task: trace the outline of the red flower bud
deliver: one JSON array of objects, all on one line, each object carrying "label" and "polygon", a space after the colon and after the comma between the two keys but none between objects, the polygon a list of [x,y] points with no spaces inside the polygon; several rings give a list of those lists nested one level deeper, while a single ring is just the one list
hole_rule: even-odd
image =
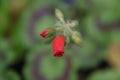
[{"label": "red flower bud", "polygon": [[66,41],[65,43],[65,38],[62,36],[58,36],[54,39],[53,43],[52,47],[53,47],[54,56],[58,57],[62,57],[64,53],[64,48]]},{"label": "red flower bud", "polygon": [[45,30],[43,31],[42,31],[40,35],[43,37],[46,37],[48,34],[49,30]]},{"label": "red flower bud", "polygon": [[44,37],[49,37],[56,33],[56,30],[53,28],[49,28],[45,30],[40,33],[41,36]]}]

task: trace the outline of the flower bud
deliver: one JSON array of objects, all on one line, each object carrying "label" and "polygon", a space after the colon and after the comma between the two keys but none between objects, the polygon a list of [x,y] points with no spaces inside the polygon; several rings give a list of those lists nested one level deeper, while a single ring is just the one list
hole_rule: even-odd
[{"label": "flower bud", "polygon": [[53,43],[52,47],[53,47],[54,56],[57,57],[62,57],[64,53],[64,47],[66,43],[64,36],[58,36],[54,39]]},{"label": "flower bud", "polygon": [[61,21],[65,20],[64,19],[64,16],[62,12],[58,9],[55,9],[55,14],[57,18]]},{"label": "flower bud", "polygon": [[40,36],[45,37],[49,37],[56,33],[56,30],[53,28],[49,28],[45,30],[40,33]]},{"label": "flower bud", "polygon": [[75,31],[74,31],[72,35],[72,40],[75,44],[80,46],[82,42],[82,40],[79,32]]}]

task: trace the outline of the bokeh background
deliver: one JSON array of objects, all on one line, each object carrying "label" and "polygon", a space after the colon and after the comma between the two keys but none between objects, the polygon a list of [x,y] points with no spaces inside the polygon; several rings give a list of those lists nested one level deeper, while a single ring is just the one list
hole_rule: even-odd
[{"label": "bokeh background", "polygon": [[[120,80],[120,0],[0,0],[0,80]],[[53,55],[51,44],[45,44],[43,40],[39,35],[41,31],[48,27],[54,27],[55,22],[55,18],[54,11],[55,8],[59,8],[64,14],[66,19],[74,19],[79,21],[79,25],[75,28],[82,34],[83,42],[82,47],[74,46],[76,45],[71,45],[66,47],[64,56],[61,58],[55,58]]]}]

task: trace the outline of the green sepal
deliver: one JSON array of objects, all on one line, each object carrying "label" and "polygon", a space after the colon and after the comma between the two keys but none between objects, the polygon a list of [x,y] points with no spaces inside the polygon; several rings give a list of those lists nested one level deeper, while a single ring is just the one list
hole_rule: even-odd
[{"label": "green sepal", "polygon": [[44,38],[48,38],[56,34],[56,29],[54,28],[50,28],[52,27],[46,29],[50,31],[46,34],[49,34]]},{"label": "green sepal", "polygon": [[72,40],[76,45],[81,46],[82,42],[82,39],[80,33],[76,31],[74,31],[71,38]]},{"label": "green sepal", "polygon": [[53,35],[44,39],[44,43],[47,43],[48,44],[52,42],[55,36]]}]

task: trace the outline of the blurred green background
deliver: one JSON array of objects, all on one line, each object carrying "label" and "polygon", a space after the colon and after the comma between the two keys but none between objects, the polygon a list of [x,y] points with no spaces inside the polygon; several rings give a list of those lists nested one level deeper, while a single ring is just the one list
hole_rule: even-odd
[{"label": "blurred green background", "polygon": [[[120,0],[0,0],[0,80],[120,80]],[[82,34],[83,42],[82,47],[80,47],[73,45],[66,47],[64,56],[61,58],[54,58],[51,44],[45,44],[42,38],[39,36],[40,32],[48,27],[53,27],[55,23],[55,19],[54,10],[55,8],[59,8],[64,14],[66,19],[75,19],[79,21],[79,25],[75,28]]]}]

